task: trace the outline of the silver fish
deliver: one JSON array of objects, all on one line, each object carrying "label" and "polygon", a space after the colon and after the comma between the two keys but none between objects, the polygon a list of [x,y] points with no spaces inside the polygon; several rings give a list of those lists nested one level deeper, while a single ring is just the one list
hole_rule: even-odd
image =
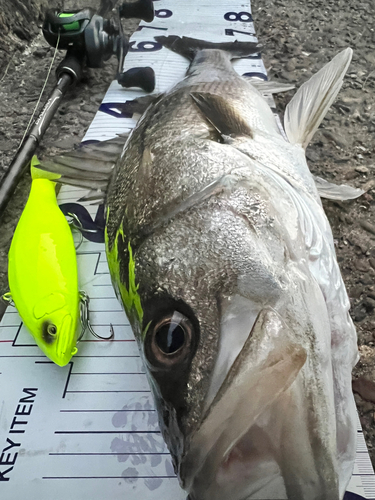
[{"label": "silver fish", "polygon": [[362,193],[347,186],[338,187],[322,180],[316,185],[307,165],[304,150],[338,92],[351,59],[351,48],[343,51],[299,89],[286,108],[283,135],[263,94],[281,90],[280,86],[243,79],[233,70],[230,60],[260,50],[249,43],[217,44],[177,37],[157,37],[159,42],[192,60],[185,79],[150,104],[129,137],[110,179],[106,200],[106,244],[108,261],[116,293],[123,303],[139,345],[157,407],[161,431],[170,450],[177,475],[190,500],[238,500],[251,499],[342,500],[353,469],[356,438],[356,410],[351,388],[351,371],[358,358],[355,329],[349,315],[349,302],[337,263],[331,230],[320,201],[319,190],[329,197],[352,198]]}]

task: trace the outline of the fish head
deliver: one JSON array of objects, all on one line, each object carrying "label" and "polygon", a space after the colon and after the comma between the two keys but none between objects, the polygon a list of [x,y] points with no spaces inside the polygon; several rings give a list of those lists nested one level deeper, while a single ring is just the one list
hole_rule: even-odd
[{"label": "fish head", "polygon": [[[308,447],[309,437],[306,427],[314,427],[302,405],[303,395],[307,382],[303,374],[316,329],[329,329],[327,315],[316,308],[313,313],[305,299],[308,280],[290,257],[280,235],[268,233],[276,226],[269,224],[263,238],[241,217],[229,210],[207,207],[188,211],[140,241],[128,239],[122,234],[116,241],[116,257],[110,252],[110,269],[120,294],[140,348],[158,411],[160,428],[172,456],[174,466],[182,487],[188,491],[192,500],[243,498],[262,489],[268,494],[267,488],[290,492],[295,489],[298,496],[302,488],[285,455],[292,454],[297,447],[292,433],[299,425],[305,434],[299,440],[304,458],[297,452],[293,461],[306,482],[315,486],[320,480],[316,471],[316,457]],[[334,416],[332,386],[317,412],[325,416],[331,424]],[[316,365],[329,364],[329,341],[322,339]],[[322,307],[325,299],[313,282],[312,298]],[[334,440],[332,440],[322,462],[334,460]],[[320,402],[323,387],[317,388],[312,381],[311,390]],[[333,485],[335,478],[327,480],[327,489]],[[114,271],[111,261],[119,262],[118,268]]]},{"label": "fish head", "polygon": [[78,301],[72,301],[72,297],[66,297],[64,294],[60,293],[52,293],[39,300],[35,305],[31,313],[25,316],[25,323],[36,342],[45,355],[55,363],[60,366],[65,366],[77,351],[76,345],[77,339],[77,335]]}]

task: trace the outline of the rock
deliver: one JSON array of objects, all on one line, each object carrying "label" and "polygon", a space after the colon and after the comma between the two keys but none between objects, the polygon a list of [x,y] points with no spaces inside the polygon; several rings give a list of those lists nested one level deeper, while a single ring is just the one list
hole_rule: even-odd
[{"label": "rock", "polygon": [[370,222],[363,220],[362,220],[359,222],[361,227],[373,235],[375,235],[375,225],[370,223]]},{"label": "rock", "polygon": [[67,150],[72,149],[77,145],[76,140],[77,139],[70,137],[68,137],[54,142],[53,146],[54,146],[60,149],[64,149]]},{"label": "rock", "polygon": [[365,401],[361,406],[361,410],[365,413],[373,412],[375,408],[374,405],[375,404],[368,401]]},{"label": "rock", "polygon": [[355,298],[359,299],[363,292],[363,287],[361,286],[356,286],[349,289],[349,297],[351,298]]},{"label": "rock", "polygon": [[332,131],[326,129],[322,131],[322,132],[325,137],[333,142],[338,146],[344,150],[347,146],[348,148],[348,143],[342,135],[337,134]]},{"label": "rock", "polygon": [[0,139],[0,151],[4,152],[6,151],[10,151],[14,149],[16,142],[11,140],[4,139]]},{"label": "rock", "polygon": [[362,303],[360,303],[353,309],[352,314],[354,318],[354,321],[358,322],[358,323],[362,321],[366,318],[367,315],[366,310],[363,306]]},{"label": "rock", "polygon": [[366,272],[368,270],[369,266],[368,262],[366,260],[360,259],[358,260],[356,260],[355,264],[356,268],[360,271]]},{"label": "rock", "polygon": [[360,395],[362,399],[375,403],[375,383],[372,381],[363,377],[360,377],[352,381],[352,387],[354,392]]},{"label": "rock", "polygon": [[315,162],[319,161],[320,157],[317,151],[314,150],[310,148],[307,148],[306,155],[307,159],[311,161],[311,162]]},{"label": "rock", "polygon": [[374,278],[366,274],[366,275],[360,277],[359,281],[363,284],[366,285],[370,285],[374,284]]},{"label": "rock", "polygon": [[365,174],[369,172],[369,169],[365,166],[358,166],[360,167],[356,167],[355,169],[357,172]]},{"label": "rock", "polygon": [[33,56],[39,59],[41,59],[47,56],[49,49],[47,48],[38,48],[33,52]]},{"label": "rock", "polygon": [[363,300],[363,304],[366,309],[366,312],[372,312],[375,308],[375,300],[369,297],[367,297],[367,298]]}]

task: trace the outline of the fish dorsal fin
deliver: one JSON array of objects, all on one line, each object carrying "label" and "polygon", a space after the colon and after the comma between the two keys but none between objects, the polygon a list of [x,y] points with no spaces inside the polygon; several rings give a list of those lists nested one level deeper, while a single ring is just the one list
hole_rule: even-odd
[{"label": "fish dorsal fin", "polygon": [[313,136],[335,98],[341,87],[343,79],[351,60],[352,54],[352,48],[347,48],[337,55],[317,73],[301,86],[286,108],[284,120],[284,125],[287,136],[290,142],[300,144],[305,148]]},{"label": "fish dorsal fin", "polygon": [[343,201],[348,200],[355,199],[365,193],[365,191],[359,188],[357,188],[344,184],[339,185],[328,181],[318,176],[313,176],[320,197],[326,199]]},{"label": "fish dorsal fin", "polygon": [[194,92],[190,94],[195,103],[209,123],[211,123],[220,134],[226,136],[242,136],[244,135],[252,138],[253,134],[251,129],[242,116],[238,114],[234,108],[222,97],[218,95],[207,93]]}]

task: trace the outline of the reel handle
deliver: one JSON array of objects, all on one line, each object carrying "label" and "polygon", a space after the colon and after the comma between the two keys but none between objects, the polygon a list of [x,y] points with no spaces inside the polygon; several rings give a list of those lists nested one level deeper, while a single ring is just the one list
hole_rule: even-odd
[{"label": "reel handle", "polygon": [[138,87],[144,90],[149,93],[155,89],[155,75],[154,70],[150,67],[135,67],[130,69],[125,72],[119,74],[117,80],[120,85],[126,88],[133,87]]},{"label": "reel handle", "polygon": [[137,0],[136,2],[128,3],[123,3],[119,8],[120,13],[120,17],[127,18],[136,18],[144,20],[146,22],[151,22],[154,18],[154,8],[152,0]]}]

